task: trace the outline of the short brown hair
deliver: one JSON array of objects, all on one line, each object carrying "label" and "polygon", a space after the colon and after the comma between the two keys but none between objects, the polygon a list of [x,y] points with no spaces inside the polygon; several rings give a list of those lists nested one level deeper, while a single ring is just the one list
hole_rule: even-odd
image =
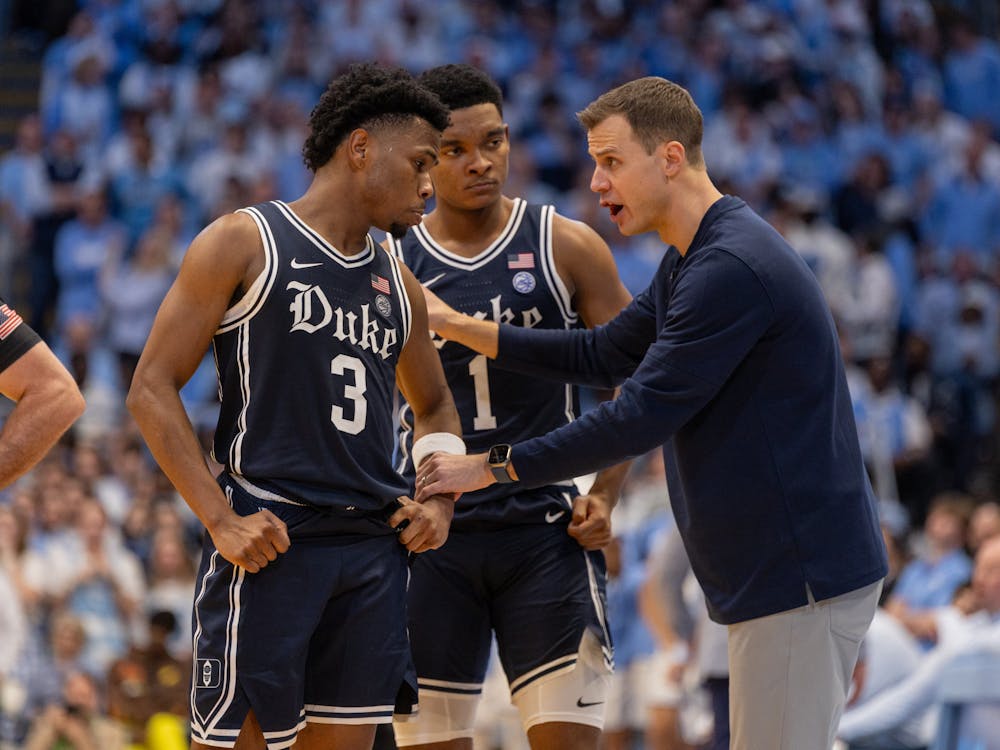
[{"label": "short brown hair", "polygon": [[611,116],[618,114],[625,116],[636,137],[650,155],[659,144],[669,141],[677,141],[684,146],[688,160],[693,166],[702,166],[701,144],[703,132],[703,116],[688,91],[679,85],[660,77],[644,77],[621,85],[603,94],[577,114],[578,121],[589,131]]}]

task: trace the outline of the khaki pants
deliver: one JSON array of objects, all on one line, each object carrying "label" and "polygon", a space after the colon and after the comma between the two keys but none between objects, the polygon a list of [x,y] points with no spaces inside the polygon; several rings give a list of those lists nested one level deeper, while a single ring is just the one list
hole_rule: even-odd
[{"label": "khaki pants", "polygon": [[804,607],[735,624],[729,626],[731,750],[827,750],[831,747],[844,706],[860,644],[873,618],[882,586],[881,581],[831,599],[815,602],[807,587],[809,603]]}]

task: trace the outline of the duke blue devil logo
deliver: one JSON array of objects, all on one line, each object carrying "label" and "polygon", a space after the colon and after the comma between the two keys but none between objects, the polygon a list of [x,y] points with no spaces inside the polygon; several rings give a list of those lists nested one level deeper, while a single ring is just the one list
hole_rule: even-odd
[{"label": "duke blue devil logo", "polygon": [[526,271],[520,271],[513,277],[512,284],[515,290],[523,294],[527,294],[533,291],[536,286],[536,282],[534,276],[530,273]]},{"label": "duke blue devil logo", "polygon": [[197,688],[216,688],[220,686],[221,672],[221,662],[217,659],[198,659],[197,672]]}]

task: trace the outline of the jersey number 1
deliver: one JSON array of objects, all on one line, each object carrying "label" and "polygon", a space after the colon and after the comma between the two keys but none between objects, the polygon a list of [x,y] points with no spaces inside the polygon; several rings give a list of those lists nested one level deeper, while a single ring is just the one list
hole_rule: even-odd
[{"label": "jersey number 1", "polygon": [[473,379],[476,401],[476,415],[473,421],[473,429],[478,430],[496,429],[497,425],[496,417],[492,414],[487,365],[487,359],[485,355],[478,355],[470,361],[468,369]]},{"label": "jersey number 1", "polygon": [[339,354],[331,362],[331,374],[343,376],[348,370],[353,373],[354,384],[345,384],[344,391],[345,398],[353,402],[353,416],[349,419],[345,419],[343,407],[334,404],[331,410],[331,420],[340,431],[355,435],[359,433],[365,428],[367,415],[367,403],[364,397],[366,390],[366,371],[363,363],[356,357],[343,354]]}]

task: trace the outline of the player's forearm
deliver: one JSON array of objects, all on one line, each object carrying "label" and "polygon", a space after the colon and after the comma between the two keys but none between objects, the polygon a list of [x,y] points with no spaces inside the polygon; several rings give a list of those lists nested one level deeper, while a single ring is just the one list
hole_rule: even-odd
[{"label": "player's forearm", "polygon": [[619,501],[624,484],[632,462],[626,461],[603,470],[598,473],[588,493],[590,495],[599,495],[606,498],[609,509],[613,509]]},{"label": "player's forearm", "polygon": [[136,422],[155,460],[202,523],[210,532],[233,512],[222,491],[208,470],[201,447],[176,389],[169,385],[144,381],[138,373],[126,398],[126,405]]},{"label": "player's forearm", "polygon": [[22,396],[6,421],[0,434],[0,487],[6,486],[17,479],[40,460],[84,411],[85,405],[83,398],[75,384],[68,379],[42,382]]},{"label": "player's forearm", "polygon": [[459,343],[490,358],[496,358],[498,349],[499,326],[496,322],[483,320],[453,310],[447,315],[442,317],[439,322],[435,317],[433,321],[437,333],[445,339]]}]

